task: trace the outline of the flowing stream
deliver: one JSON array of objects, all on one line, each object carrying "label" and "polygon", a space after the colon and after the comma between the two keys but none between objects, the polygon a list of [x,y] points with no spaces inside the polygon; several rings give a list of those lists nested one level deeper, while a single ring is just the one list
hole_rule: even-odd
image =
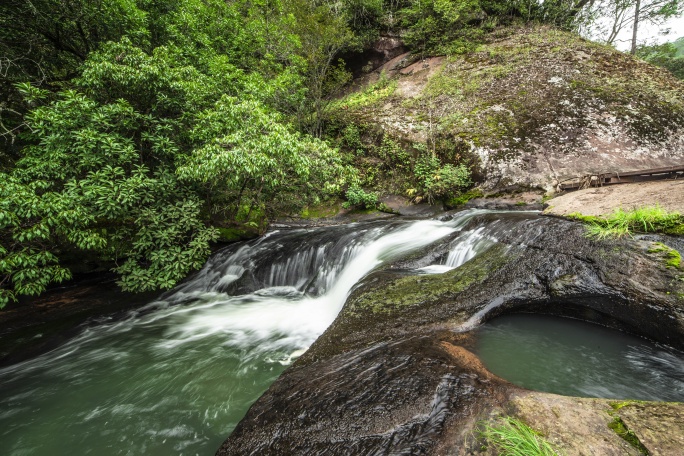
[{"label": "flowing stream", "polygon": [[[11,455],[124,455],[213,454],[251,405],[292,361],[301,355],[334,320],[354,284],[382,263],[422,248],[459,231],[476,212],[465,212],[450,221],[405,221],[361,224],[317,229],[274,232],[258,240],[232,246],[214,255],[200,272],[159,301],[151,303],[122,320],[94,327],[50,353],[0,370],[0,453]],[[474,231],[455,236],[446,264],[428,266],[423,272],[441,272],[455,268],[495,241]]]}]

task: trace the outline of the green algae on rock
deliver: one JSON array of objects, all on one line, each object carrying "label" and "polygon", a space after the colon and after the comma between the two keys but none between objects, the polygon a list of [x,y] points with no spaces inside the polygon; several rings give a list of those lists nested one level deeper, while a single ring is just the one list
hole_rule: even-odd
[{"label": "green algae on rock", "polygon": [[512,253],[507,256],[507,249],[501,245],[494,245],[462,267],[442,274],[428,275],[413,275],[391,279],[374,284],[361,295],[349,301],[349,309],[352,314],[362,315],[362,311],[369,311],[373,313],[391,313],[399,310],[403,307],[409,307],[441,302],[455,298],[458,294],[473,285],[481,282],[505,263],[514,259],[516,255]]}]

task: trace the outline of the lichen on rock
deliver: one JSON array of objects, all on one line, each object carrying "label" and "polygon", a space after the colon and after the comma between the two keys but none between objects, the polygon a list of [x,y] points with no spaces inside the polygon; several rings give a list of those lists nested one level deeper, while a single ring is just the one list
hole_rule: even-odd
[{"label": "lichen on rock", "polygon": [[[331,118],[342,115],[346,122],[368,124],[401,141],[426,144],[446,161],[462,161],[473,167],[483,189],[489,192],[513,188],[540,188],[551,192],[563,180],[606,172],[621,172],[679,164],[684,156],[684,84],[662,69],[647,64],[613,49],[549,27],[501,28],[487,37],[487,41],[471,52],[419,61],[407,68],[399,68],[393,60],[377,70],[374,76],[383,73],[384,87],[393,87],[391,92],[381,89],[363,105],[352,103],[342,111],[331,111]],[[350,102],[359,97],[352,93]]]}]

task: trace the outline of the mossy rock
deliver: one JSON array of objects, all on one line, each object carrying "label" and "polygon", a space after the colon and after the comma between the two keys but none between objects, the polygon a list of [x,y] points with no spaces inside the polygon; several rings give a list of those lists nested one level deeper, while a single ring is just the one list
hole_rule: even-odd
[{"label": "mossy rock", "polygon": [[496,244],[470,261],[458,268],[442,274],[426,275],[422,274],[405,276],[373,285],[372,289],[366,290],[359,296],[350,298],[350,313],[359,315],[368,312],[375,314],[389,314],[411,307],[454,299],[460,293],[469,287],[484,280],[506,263],[514,259],[503,245]]},{"label": "mossy rock", "polygon": [[479,198],[484,196],[481,190],[477,188],[475,188],[456,196],[448,199],[443,203],[447,209],[454,209],[462,206],[472,199]]},{"label": "mossy rock", "polygon": [[246,225],[240,225],[242,226],[226,227],[217,227],[219,235],[217,242],[222,243],[228,243],[252,239],[258,237],[260,233],[258,228]]},{"label": "mossy rock", "polygon": [[304,219],[318,219],[329,218],[333,217],[339,213],[341,208],[341,203],[338,201],[336,201],[331,203],[314,205],[303,208],[299,215]]}]

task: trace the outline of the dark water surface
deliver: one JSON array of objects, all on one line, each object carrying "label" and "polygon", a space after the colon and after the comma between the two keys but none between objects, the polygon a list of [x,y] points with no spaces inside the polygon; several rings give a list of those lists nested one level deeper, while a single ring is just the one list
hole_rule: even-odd
[{"label": "dark water surface", "polygon": [[625,333],[587,322],[572,319],[530,314],[515,314],[496,318],[478,329],[476,352],[489,370],[499,376],[528,389],[572,396],[663,401],[684,401],[684,353]]}]

